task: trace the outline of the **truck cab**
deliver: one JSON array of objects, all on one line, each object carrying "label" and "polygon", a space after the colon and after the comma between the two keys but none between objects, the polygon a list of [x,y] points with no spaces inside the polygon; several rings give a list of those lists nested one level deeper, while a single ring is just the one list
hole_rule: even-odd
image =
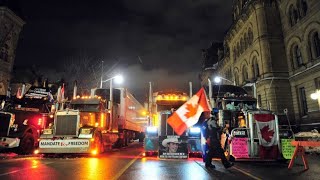
[{"label": "truck cab", "polygon": [[19,154],[31,154],[38,145],[38,139],[40,134],[46,126],[53,122],[53,113],[51,110],[53,103],[49,101],[48,97],[49,89],[41,88],[31,87],[27,93],[23,97],[19,98],[14,97],[5,102],[4,109],[2,109],[0,121],[4,125],[1,129],[0,143],[0,148],[5,149],[12,149]]}]

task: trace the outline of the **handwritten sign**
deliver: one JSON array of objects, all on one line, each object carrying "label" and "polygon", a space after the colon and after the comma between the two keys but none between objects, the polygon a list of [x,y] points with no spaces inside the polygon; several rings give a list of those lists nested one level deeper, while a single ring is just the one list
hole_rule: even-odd
[{"label": "handwritten sign", "polygon": [[235,138],[233,139],[232,140],[231,145],[231,149],[232,155],[236,158],[247,158],[249,157],[248,146],[248,142],[247,144],[248,138]]},{"label": "handwritten sign", "polygon": [[293,155],[295,147],[296,146],[292,146],[291,142],[295,139],[281,139],[281,146],[283,157],[286,159],[291,159]]}]

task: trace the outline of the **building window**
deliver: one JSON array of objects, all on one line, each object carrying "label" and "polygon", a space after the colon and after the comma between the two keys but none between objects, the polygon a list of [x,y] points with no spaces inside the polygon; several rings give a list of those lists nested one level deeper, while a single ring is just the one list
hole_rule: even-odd
[{"label": "building window", "polygon": [[237,73],[235,73],[234,76],[236,85],[239,85],[239,77]]},{"label": "building window", "polygon": [[319,77],[315,79],[315,85],[316,89],[320,89],[320,77]]},{"label": "building window", "polygon": [[300,46],[295,46],[294,51],[294,57],[298,68],[299,67],[303,65],[303,61],[300,48],[298,47]]},{"label": "building window", "polygon": [[0,51],[0,59],[7,62],[9,61],[8,56],[8,50],[4,48],[3,47]]},{"label": "building window", "polygon": [[308,110],[307,101],[305,89],[306,88],[302,87],[300,88],[299,89],[299,96],[300,100],[299,98],[301,108],[300,111],[301,111],[301,115],[303,116],[307,115]]},{"label": "building window", "polygon": [[301,17],[307,16],[306,15],[308,9],[308,6],[306,0],[300,0],[297,2],[297,6],[299,10],[300,14]]},{"label": "building window", "polygon": [[231,69],[228,69],[226,73],[226,78],[228,79],[232,79],[232,74]]},{"label": "building window", "polygon": [[258,107],[261,108],[262,106],[262,102],[261,95],[258,95]]},{"label": "building window", "polygon": [[289,18],[291,26],[293,26],[297,23],[298,19],[299,15],[298,17],[298,12],[296,8],[295,8],[292,4],[289,9]]},{"label": "building window", "polygon": [[320,55],[320,40],[318,32],[314,33],[312,40],[312,44],[314,51],[315,58],[318,58]]},{"label": "building window", "polygon": [[247,49],[248,47],[248,38],[246,33],[245,32],[244,39],[244,48]]},{"label": "building window", "polygon": [[244,65],[242,69],[243,81],[244,82],[246,82],[248,79],[248,71],[246,66]]},{"label": "building window", "polygon": [[249,45],[252,45],[253,41],[253,33],[251,29],[251,27],[248,32],[248,37]]},{"label": "building window", "polygon": [[245,45],[242,37],[240,41],[241,52],[242,54],[245,50]]},{"label": "building window", "polygon": [[259,65],[257,61],[257,58],[255,57],[252,63],[253,75],[254,78],[258,78],[260,73],[259,70]]}]

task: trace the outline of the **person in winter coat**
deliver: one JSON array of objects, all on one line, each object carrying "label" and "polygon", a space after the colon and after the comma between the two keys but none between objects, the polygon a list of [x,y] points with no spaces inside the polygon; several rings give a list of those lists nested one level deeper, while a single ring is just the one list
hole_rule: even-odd
[{"label": "person in winter coat", "polygon": [[205,161],[205,167],[208,168],[215,168],[215,167],[212,163],[212,159],[214,155],[218,156],[221,160],[221,161],[225,168],[229,168],[233,166],[234,164],[228,161],[226,157],[225,156],[224,151],[221,146],[221,142],[220,137],[221,137],[222,129],[218,126],[217,121],[217,117],[218,113],[212,113],[213,116],[206,120],[202,126],[203,130],[202,132],[204,133],[203,136],[206,140],[206,142],[209,148],[206,152]]}]

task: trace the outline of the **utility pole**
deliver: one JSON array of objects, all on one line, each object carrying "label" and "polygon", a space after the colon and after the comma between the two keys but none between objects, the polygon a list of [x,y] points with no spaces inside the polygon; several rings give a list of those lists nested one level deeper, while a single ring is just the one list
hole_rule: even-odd
[{"label": "utility pole", "polygon": [[153,98],[152,86],[152,82],[149,82],[149,97],[148,101],[149,99],[148,106],[148,112],[149,110],[148,115],[149,113],[148,117],[149,116],[148,120],[148,124],[149,126],[151,125],[152,115]]}]

